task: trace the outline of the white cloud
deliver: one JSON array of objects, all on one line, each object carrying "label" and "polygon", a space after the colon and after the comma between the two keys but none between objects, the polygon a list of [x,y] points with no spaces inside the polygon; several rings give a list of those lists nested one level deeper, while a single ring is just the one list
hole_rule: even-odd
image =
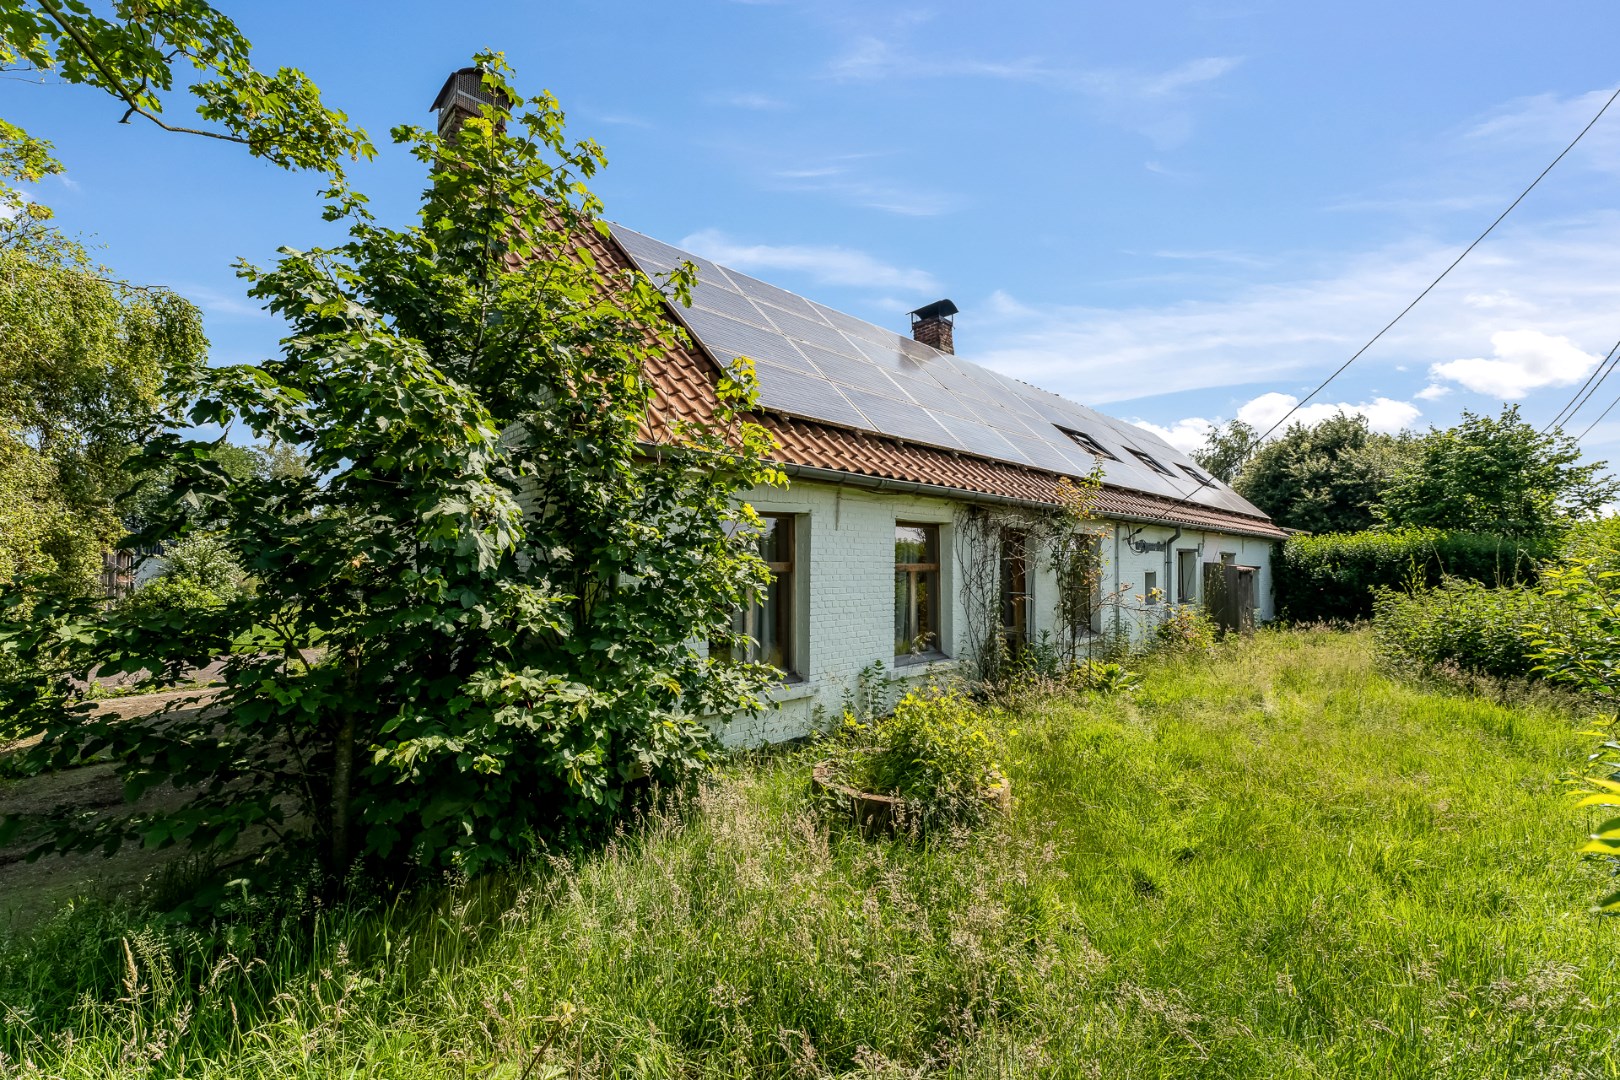
[{"label": "white cloud", "polygon": [[[1393,433],[1410,428],[1422,413],[1410,403],[1377,396],[1373,401],[1356,404],[1311,402],[1289,416],[1288,426],[1297,421],[1308,426],[1337,415],[1366,416],[1373,431]],[[1224,421],[1198,417],[1186,417],[1166,426],[1134,418],[1132,423],[1153,433],[1183,452],[1189,453],[1202,447],[1211,431],[1221,426]],[[1298,404],[1299,398],[1282,392],[1268,392],[1251,399],[1237,410],[1236,418],[1254,427],[1263,434]]]},{"label": "white cloud", "polygon": [[1566,336],[1556,336],[1535,330],[1501,330],[1490,336],[1494,357],[1458,359],[1430,365],[1431,376],[1457,383],[1475,392],[1510,400],[1520,398],[1532,390],[1549,386],[1568,386],[1580,381],[1600,362],[1600,357],[1581,351]]},{"label": "white cloud", "polygon": [[1432,383],[1417,391],[1413,396],[1419,399],[1428,401],[1437,400],[1452,393],[1452,388],[1439,384]]},{"label": "white cloud", "polygon": [[1360,404],[1311,402],[1290,413],[1299,402],[1299,397],[1281,392],[1268,392],[1252,399],[1237,410],[1237,418],[1264,433],[1286,416],[1288,426],[1298,422],[1309,426],[1339,415],[1366,417],[1370,428],[1375,431],[1393,433],[1409,428],[1421,416],[1421,411],[1410,403],[1381,397]]},{"label": "white cloud", "polygon": [[1131,421],[1134,425],[1145,429],[1155,434],[1177,449],[1185,453],[1189,453],[1203,446],[1210,431],[1217,426],[1216,422],[1200,417],[1189,417],[1177,421],[1168,427],[1137,419]]},{"label": "white cloud", "polygon": [[834,245],[783,245],[747,244],[732,239],[718,230],[708,229],[687,236],[679,242],[679,246],[717,262],[744,271],[788,271],[805,274],[817,283],[855,288],[896,289],[930,293],[940,291],[937,281],[925,271],[899,267],[883,262],[862,251]]}]

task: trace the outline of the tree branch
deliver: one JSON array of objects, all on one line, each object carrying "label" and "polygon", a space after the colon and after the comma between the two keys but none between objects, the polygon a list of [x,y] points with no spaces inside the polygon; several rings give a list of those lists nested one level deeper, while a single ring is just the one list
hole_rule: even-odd
[{"label": "tree branch", "polygon": [[141,115],[163,130],[173,133],[191,134],[246,145],[250,142],[246,138],[221,132],[171,125],[143,108],[119,78],[110,70],[82,32],[61,14],[53,0],[39,0],[40,6],[78,46],[91,64],[107,82],[111,91],[129,106],[119,123],[127,123],[131,115]]}]

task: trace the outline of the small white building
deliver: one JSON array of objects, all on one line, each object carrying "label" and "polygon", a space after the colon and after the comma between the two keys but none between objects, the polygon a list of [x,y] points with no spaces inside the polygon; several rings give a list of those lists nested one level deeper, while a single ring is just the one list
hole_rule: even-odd
[{"label": "small white building", "polygon": [[[783,669],[777,711],[733,720],[723,732],[727,743],[750,744],[794,737],[835,716],[863,677],[906,683],[938,678],[990,646],[1084,649],[1106,635],[1145,633],[1175,604],[1207,605],[1218,598],[1222,619],[1239,625],[1272,617],[1271,552],[1284,533],[1256,508],[1154,434],[954,356],[951,331],[955,307],[945,300],[913,312],[911,337],[894,333],[615,225],[597,256],[656,275],[690,260],[699,270],[691,308],[671,305],[670,316],[686,328],[695,347],[670,350],[652,376],[659,392],[649,434],[655,442],[673,418],[703,416],[712,406],[717,367],[743,355],[754,360],[760,384],[760,423],[774,434],[791,486],[746,495],[771,529],[761,548],[776,577],[769,594],[741,616],[757,643],[757,656]],[[1057,508],[1062,479],[1084,477],[1100,462],[1104,482],[1092,503],[1097,522],[1087,540],[1101,565],[1098,587],[1083,602],[1065,598],[1039,523]]]}]

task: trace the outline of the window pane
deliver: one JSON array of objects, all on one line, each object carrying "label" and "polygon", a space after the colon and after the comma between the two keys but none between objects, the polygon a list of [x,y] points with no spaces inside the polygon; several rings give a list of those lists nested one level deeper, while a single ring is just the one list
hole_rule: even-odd
[{"label": "window pane", "polygon": [[936,600],[937,574],[933,572],[917,573],[918,582],[915,590],[917,598],[916,631],[913,637],[914,647],[920,652],[930,652],[939,650],[936,617]]},{"label": "window pane", "polygon": [[766,590],[762,602],[753,608],[757,613],[757,639],[759,643],[757,658],[784,671],[788,671],[786,631],[786,584],[782,577],[775,577]]},{"label": "window pane", "polygon": [[909,572],[896,570],[895,578],[895,655],[903,655],[909,652],[913,635],[913,610],[911,596],[911,586],[914,576]]},{"label": "window pane", "polygon": [[914,563],[934,563],[938,561],[937,526],[896,525],[895,534],[895,560],[897,564]]},{"label": "window pane", "polygon": [[1157,591],[1157,572],[1144,572],[1143,590],[1145,603],[1149,605],[1155,604],[1158,600]]},{"label": "window pane", "polygon": [[788,550],[790,529],[785,519],[778,516],[767,515],[762,518],[764,527],[758,542],[760,557],[767,562],[785,562],[791,560],[791,554]]},{"label": "window pane", "polygon": [[1178,579],[1177,602],[1182,603],[1190,603],[1195,599],[1197,590],[1197,552],[1190,550],[1178,551]]}]

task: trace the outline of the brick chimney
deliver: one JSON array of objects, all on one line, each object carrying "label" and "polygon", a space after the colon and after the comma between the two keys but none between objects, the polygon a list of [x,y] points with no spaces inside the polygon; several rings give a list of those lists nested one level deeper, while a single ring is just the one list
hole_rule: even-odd
[{"label": "brick chimney", "polygon": [[954,354],[953,337],[953,317],[959,311],[950,299],[942,299],[911,312],[911,329],[914,340],[948,354]]},{"label": "brick chimney", "polygon": [[[465,119],[478,116],[483,105],[495,102],[494,97],[483,87],[481,71],[476,67],[465,67],[454,72],[448,77],[429,109],[438,113],[438,132],[441,137],[448,137],[457,130]],[[510,107],[510,102],[502,101],[503,110]]]}]

